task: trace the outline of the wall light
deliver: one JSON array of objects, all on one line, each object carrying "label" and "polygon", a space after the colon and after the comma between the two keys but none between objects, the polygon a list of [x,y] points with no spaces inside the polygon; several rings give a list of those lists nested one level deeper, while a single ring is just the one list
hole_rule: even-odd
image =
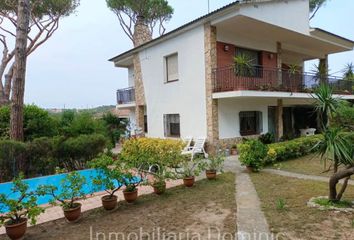
[{"label": "wall light", "polygon": [[224,51],[227,52],[229,51],[229,45],[224,45]]}]

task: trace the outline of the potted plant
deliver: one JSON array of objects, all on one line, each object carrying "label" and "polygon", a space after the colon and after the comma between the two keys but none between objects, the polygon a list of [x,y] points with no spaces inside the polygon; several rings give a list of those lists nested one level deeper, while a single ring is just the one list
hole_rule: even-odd
[{"label": "potted plant", "polygon": [[235,144],[234,143],[231,147],[231,155],[237,155],[237,145]]},{"label": "potted plant", "polygon": [[154,179],[153,180],[151,184],[152,188],[153,186],[154,192],[158,195],[159,195],[163,194],[166,190],[166,181],[170,179],[175,179],[175,175],[171,172],[167,166],[154,164],[154,165],[151,166],[148,172],[148,174],[152,175]]},{"label": "potted plant", "polygon": [[234,57],[235,69],[235,74],[238,76],[247,77],[251,77],[255,75],[254,69],[255,70],[254,66],[252,64],[252,59],[249,55],[242,53]]},{"label": "potted plant", "polygon": [[246,166],[247,170],[250,172],[257,172],[262,168],[264,161],[264,160],[267,155],[267,146],[260,141],[258,140],[249,140],[239,145],[238,148],[240,152],[240,156],[239,158],[242,165]]},{"label": "potted plant", "polygon": [[138,196],[138,191],[137,186],[142,183],[143,179],[142,175],[139,176],[141,177],[135,176],[132,173],[128,172],[129,173],[125,173],[123,180],[123,181],[125,188],[123,191],[124,198],[128,203],[132,203],[135,202]]},{"label": "potted plant", "polygon": [[77,201],[86,198],[86,194],[83,189],[83,188],[86,183],[86,179],[81,175],[77,172],[72,172],[67,174],[65,178],[60,182],[60,189],[56,186],[52,185],[43,185],[39,187],[39,191],[43,194],[47,194],[52,196],[51,204],[55,205],[59,204],[62,208],[64,213],[65,218],[70,222],[74,222],[74,221],[78,220],[81,215],[81,208],[82,204]]},{"label": "potted plant", "polygon": [[182,166],[179,168],[175,168],[175,170],[177,174],[182,180],[183,178],[183,182],[186,187],[190,187],[194,186],[195,180],[195,176],[198,176],[200,173],[199,163],[199,159],[195,159],[191,161],[184,161],[182,162]]},{"label": "potted plant", "polygon": [[[0,208],[1,212],[7,212],[7,213],[0,215],[0,227],[5,226],[7,236],[12,240],[21,239],[26,234],[28,219],[32,225],[36,224],[37,217],[45,210],[37,205],[37,199],[39,195],[37,192],[29,191],[29,185],[23,181],[23,176],[21,173],[19,177],[14,179],[13,183],[12,192],[10,195],[0,194]],[[12,196],[17,196],[13,199]]]},{"label": "potted plant", "polygon": [[222,172],[223,170],[223,166],[225,159],[224,155],[219,153],[219,154],[212,155],[204,162],[200,164],[200,168],[204,170],[205,170],[206,175],[207,179],[211,180],[216,179],[217,172]]},{"label": "potted plant", "polygon": [[104,190],[107,194],[101,198],[103,208],[106,210],[112,210],[116,208],[118,201],[118,197],[114,194],[121,189],[123,185],[123,179],[124,175],[120,166],[117,161],[116,161],[111,157],[107,155],[102,155],[95,159],[90,162],[90,167],[95,168],[98,172],[97,176],[92,179],[95,187],[95,191],[99,191]]}]

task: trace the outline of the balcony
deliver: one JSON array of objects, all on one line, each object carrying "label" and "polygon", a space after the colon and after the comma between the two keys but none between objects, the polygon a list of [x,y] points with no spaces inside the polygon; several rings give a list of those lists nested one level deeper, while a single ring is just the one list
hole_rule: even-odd
[{"label": "balcony", "polygon": [[117,101],[118,105],[133,105],[135,102],[135,89],[134,87],[130,87],[130,88],[121,89],[117,90]]},{"label": "balcony", "polygon": [[354,91],[354,81],[348,81],[340,78],[329,76],[322,78],[321,80],[314,74],[296,71],[297,72],[292,72],[289,70],[283,69],[265,68],[258,66],[247,69],[238,69],[234,66],[227,67],[219,68],[213,70],[213,92],[215,93],[245,90],[262,91],[285,92],[311,93],[315,88],[319,86],[319,82],[326,82],[333,87],[334,93],[346,95],[352,95]]}]

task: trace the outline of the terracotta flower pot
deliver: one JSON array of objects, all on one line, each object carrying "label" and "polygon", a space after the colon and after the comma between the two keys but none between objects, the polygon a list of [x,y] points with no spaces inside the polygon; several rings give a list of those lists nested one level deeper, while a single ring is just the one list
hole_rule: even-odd
[{"label": "terracotta flower pot", "polygon": [[157,182],[159,183],[155,183],[151,186],[153,186],[154,192],[155,194],[159,195],[163,194],[166,190],[166,182]]},{"label": "terracotta flower pot", "polygon": [[112,196],[108,195],[101,197],[102,203],[102,205],[105,210],[112,210],[116,208],[117,204],[118,197],[114,195]]},{"label": "terracotta flower pot", "polygon": [[78,220],[81,215],[81,210],[82,204],[80,203],[75,203],[75,207],[73,208],[67,209],[63,209],[65,218],[70,222],[74,222],[74,221]]},{"label": "terracotta flower pot", "polygon": [[214,170],[206,170],[206,175],[207,179],[212,180],[216,179],[217,172]]},{"label": "terracotta flower pot", "polygon": [[232,148],[231,151],[231,155],[237,155],[237,149],[236,148]]},{"label": "terracotta flower pot", "polygon": [[14,224],[7,224],[6,222],[5,227],[7,236],[12,240],[15,240],[22,239],[22,238],[26,232],[27,228],[27,219],[23,218],[20,223]]},{"label": "terracotta flower pot", "polygon": [[138,196],[138,191],[136,188],[136,190],[132,192],[126,191],[125,190],[123,191],[124,199],[129,203],[134,203],[132,202],[136,201],[136,200]]},{"label": "terracotta flower pot", "polygon": [[187,187],[192,187],[194,185],[195,181],[195,177],[194,176],[192,177],[187,177],[183,179],[184,185]]}]

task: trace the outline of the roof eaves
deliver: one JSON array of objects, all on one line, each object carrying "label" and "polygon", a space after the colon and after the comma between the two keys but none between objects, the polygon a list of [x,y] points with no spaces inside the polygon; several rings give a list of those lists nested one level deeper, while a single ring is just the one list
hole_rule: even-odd
[{"label": "roof eaves", "polygon": [[127,51],[108,60],[109,61],[113,62],[125,56],[140,50],[149,45],[182,30],[183,29],[193,25],[210,17],[224,10],[232,7],[236,5],[240,4],[240,1],[238,0],[218,9],[198,18],[179,27],[161,36],[143,44],[137,47],[131,49]]}]

